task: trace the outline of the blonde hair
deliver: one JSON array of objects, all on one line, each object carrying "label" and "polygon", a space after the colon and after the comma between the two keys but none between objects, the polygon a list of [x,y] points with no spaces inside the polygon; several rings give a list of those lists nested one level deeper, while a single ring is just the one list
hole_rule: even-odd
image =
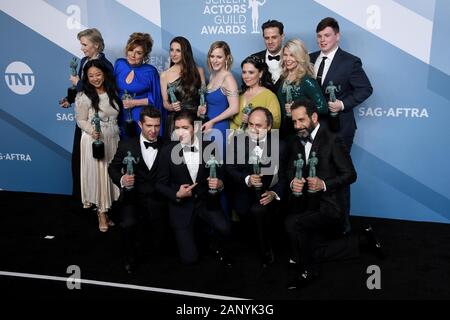
[{"label": "blonde hair", "polygon": [[99,53],[103,52],[105,45],[104,46],[104,41],[101,34],[99,30],[95,28],[89,28],[91,29],[86,29],[82,31],[80,31],[77,35],[78,40],[82,39],[81,38],[81,37],[85,37],[95,45],[97,46],[97,49]]},{"label": "blonde hair", "polygon": [[[314,71],[313,66],[310,61],[310,57],[309,56],[308,51],[305,45],[301,40],[297,39],[292,39],[287,42],[283,47],[282,52],[284,55],[284,50],[288,49],[297,62],[297,66],[295,70],[295,78],[293,82],[298,83],[302,80],[305,75],[310,76],[314,78]],[[281,67],[282,65],[282,74],[283,78],[287,78],[288,74],[288,71],[282,57]]]},{"label": "blonde hair", "polygon": [[143,62],[145,63],[149,61],[149,54],[151,53],[153,45],[153,41],[152,37],[147,33],[135,32],[130,35],[125,48],[125,55],[126,57],[128,51],[132,51],[134,49],[138,46],[142,46],[144,53],[144,57]]},{"label": "blonde hair", "polygon": [[211,72],[212,66],[210,60],[210,56],[212,52],[213,51],[218,48],[221,48],[224,52],[226,58],[225,62],[226,70],[229,71],[233,62],[233,59],[229,45],[226,42],[222,41],[217,41],[213,43],[212,43],[208,52],[207,57],[207,64],[208,68]]}]

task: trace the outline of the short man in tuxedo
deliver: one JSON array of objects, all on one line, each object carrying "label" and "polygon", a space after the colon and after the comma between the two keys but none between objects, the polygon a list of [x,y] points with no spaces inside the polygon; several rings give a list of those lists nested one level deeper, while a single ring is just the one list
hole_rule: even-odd
[{"label": "short man in tuxedo", "polygon": [[[125,269],[132,274],[136,260],[136,249],[138,230],[142,221],[150,222],[149,229],[144,230],[146,234],[150,234],[154,243],[161,244],[165,234],[167,204],[161,200],[161,196],[156,190],[155,185],[158,168],[159,150],[163,144],[161,139],[158,135],[160,130],[160,111],[154,107],[142,108],[139,124],[141,131],[140,136],[120,141],[117,151],[108,168],[109,175],[115,184],[121,189],[120,206],[120,224],[125,255]],[[133,157],[136,163],[133,162],[134,171],[132,175],[128,174],[124,160],[128,153]]]},{"label": "short man in tuxedo", "polygon": [[[339,47],[340,31],[338,22],[334,18],[328,17],[320,21],[316,29],[317,41],[320,51],[310,54],[311,61],[314,65],[314,69],[318,82],[322,87],[325,97],[329,96],[325,91],[331,80],[338,90],[335,91],[336,98],[336,102],[329,102],[329,111],[338,113],[338,134],[343,140],[349,151],[351,150],[356,129],[356,124],[353,109],[359,105],[369,97],[372,93],[373,89],[369,80],[362,67],[361,59],[343,50]],[[344,210],[346,215],[347,225],[346,230],[350,230],[349,214],[350,208],[350,187],[348,186],[344,192],[345,196]]]},{"label": "short man in tuxedo", "polygon": [[[344,220],[342,197],[342,191],[344,187],[356,181],[357,176],[349,153],[342,140],[337,134],[333,133],[319,123],[316,106],[310,100],[299,100],[294,102],[291,111],[293,123],[297,136],[290,146],[291,150],[288,173],[288,179],[292,191],[291,200],[292,213],[286,219],[285,224],[291,243],[294,255],[293,260],[297,265],[299,274],[294,281],[287,286],[291,289],[301,287],[309,283],[318,276],[318,265],[321,260],[328,259],[358,257],[360,248],[369,249],[374,253],[381,257],[381,247],[370,226],[359,236],[343,236],[342,231]],[[295,177],[294,160],[298,158],[299,153],[305,161],[301,179]],[[316,177],[308,177],[310,167],[308,162],[313,151],[317,156]],[[303,193],[297,197],[294,197],[294,193]]]},{"label": "short man in tuxedo", "polygon": [[[235,136],[233,148],[229,148],[230,152],[234,151],[232,163],[226,167],[233,184],[233,207],[242,219],[249,217],[255,222],[262,267],[266,267],[274,262],[271,237],[274,227],[274,220],[272,216],[277,210],[286,185],[286,158],[286,147],[283,141],[279,140],[277,135],[272,135],[271,130],[273,121],[273,117],[269,110],[262,107],[255,107],[249,114],[247,135]],[[261,174],[255,174],[254,162],[256,155],[261,162]],[[245,156],[240,160],[240,153]]]},{"label": "short man in tuxedo", "polygon": [[282,72],[282,68],[280,63],[282,52],[281,52],[284,39],[284,25],[280,22],[276,20],[269,20],[262,24],[263,36],[266,48],[267,49],[254,54],[264,61],[265,61],[268,66],[270,72],[272,76],[272,80],[274,85],[273,91],[276,94],[280,85],[280,77]]},{"label": "short man in tuxedo", "polygon": [[231,262],[223,251],[223,240],[230,235],[230,222],[219,206],[208,206],[212,196],[208,194],[209,189],[220,191],[224,188],[222,180],[222,170],[219,166],[216,173],[217,178],[210,178],[206,163],[210,158],[206,151],[210,150],[211,145],[193,133],[200,131],[194,129],[194,122],[196,115],[187,110],[183,110],[174,116],[174,133],[179,141],[173,141],[164,147],[162,151],[158,176],[158,181],[156,185],[157,190],[169,200],[169,212],[170,222],[173,228],[181,260],[185,264],[194,264],[198,259],[199,255],[195,240],[195,223],[200,219],[212,228],[216,241],[213,248],[220,262],[226,266],[231,266]]}]

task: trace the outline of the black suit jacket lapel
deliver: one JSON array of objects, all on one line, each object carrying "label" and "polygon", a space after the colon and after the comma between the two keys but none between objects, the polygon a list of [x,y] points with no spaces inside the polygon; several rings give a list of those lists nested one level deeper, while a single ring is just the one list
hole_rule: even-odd
[{"label": "black suit jacket lapel", "polygon": [[325,90],[325,89],[328,85],[329,81],[333,81],[333,80],[335,77],[336,72],[341,61],[342,55],[342,50],[339,48],[338,48],[332,61],[329,69],[323,82],[322,88],[324,92]]}]

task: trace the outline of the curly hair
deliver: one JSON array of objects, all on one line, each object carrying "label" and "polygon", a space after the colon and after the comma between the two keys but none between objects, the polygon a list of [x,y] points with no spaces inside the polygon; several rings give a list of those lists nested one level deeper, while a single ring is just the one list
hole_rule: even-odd
[{"label": "curly hair", "polygon": [[149,61],[149,56],[152,50],[153,44],[153,40],[150,34],[147,33],[135,32],[130,35],[125,48],[125,55],[126,57],[128,51],[132,51],[134,49],[138,46],[142,46],[144,53],[144,57],[143,62],[146,63]]}]

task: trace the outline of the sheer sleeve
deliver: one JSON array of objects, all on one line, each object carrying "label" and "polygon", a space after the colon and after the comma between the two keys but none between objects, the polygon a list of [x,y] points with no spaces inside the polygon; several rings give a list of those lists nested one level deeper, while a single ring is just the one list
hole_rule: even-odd
[{"label": "sheer sleeve", "polygon": [[91,107],[91,102],[89,98],[83,93],[79,93],[76,98],[75,101],[75,110],[77,125],[85,132],[91,135],[93,133],[94,129],[92,125],[89,120],[89,110]]}]

